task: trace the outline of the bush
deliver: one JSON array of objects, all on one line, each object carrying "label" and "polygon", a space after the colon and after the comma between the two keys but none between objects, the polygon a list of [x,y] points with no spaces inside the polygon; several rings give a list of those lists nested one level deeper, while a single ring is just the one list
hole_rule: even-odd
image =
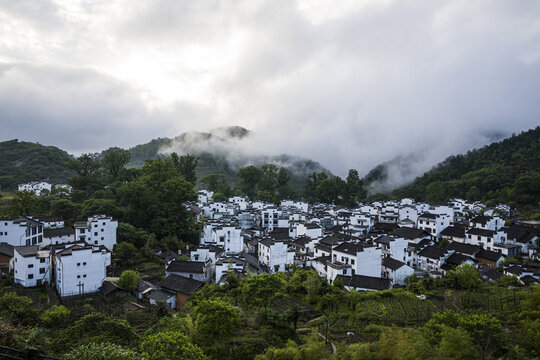
[{"label": "bush", "polygon": [[23,296],[17,296],[14,292],[9,292],[0,297],[0,317],[1,317],[13,323],[24,325],[36,325],[39,318],[39,310],[35,308],[30,298]]},{"label": "bush", "polygon": [[135,289],[140,278],[139,274],[135,271],[131,270],[126,270],[124,271],[123,271],[118,281],[118,285],[123,288],[127,291],[132,293]]},{"label": "bush", "polygon": [[145,338],[141,345],[141,349],[142,355],[152,360],[168,360],[172,359],[193,360],[205,360],[206,357],[201,349],[197,346],[189,342],[188,338],[180,333],[170,332],[164,332],[153,335],[150,335]]},{"label": "bush", "polygon": [[55,305],[49,309],[41,316],[41,320],[44,326],[50,328],[60,328],[66,325],[69,319],[70,314],[70,310],[66,308],[66,307],[62,305],[58,306]]},{"label": "bush", "polygon": [[140,354],[135,351],[123,347],[119,345],[107,343],[91,343],[86,345],[81,345],[71,350],[67,353],[64,356],[66,360],[144,360],[145,358]]}]

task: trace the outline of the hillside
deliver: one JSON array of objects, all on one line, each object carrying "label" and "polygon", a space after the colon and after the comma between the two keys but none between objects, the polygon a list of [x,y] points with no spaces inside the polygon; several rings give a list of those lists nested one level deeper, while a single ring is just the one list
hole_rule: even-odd
[{"label": "hillside", "polygon": [[145,144],[138,145],[130,149],[132,157],[128,167],[139,167],[143,165],[145,160],[167,155],[173,152],[184,154],[188,153],[199,157],[198,165],[196,170],[198,179],[210,174],[219,174],[224,176],[228,181],[233,183],[237,181],[237,173],[239,168],[249,165],[259,166],[264,164],[271,163],[287,169],[291,176],[289,183],[293,188],[299,191],[303,188],[305,179],[310,173],[323,171],[329,173],[320,163],[311,160],[284,154],[273,156],[255,156],[243,153],[238,146],[239,142],[250,136],[251,132],[244,128],[237,126],[215,128],[207,132],[186,132],[174,138],[160,138],[152,140]]},{"label": "hillside", "polygon": [[8,141],[0,142],[0,184],[3,190],[11,190],[16,189],[17,184],[32,181],[47,181],[53,183],[62,183],[72,176],[72,172],[63,165],[70,159],[70,155],[66,152],[54,146],[46,146],[29,142],[21,142],[16,139]]},{"label": "hillside", "polygon": [[510,137],[506,139],[466,153],[461,155],[451,156],[437,165],[420,177],[416,178],[412,184],[398,189],[393,192],[396,197],[412,197],[419,200],[434,201],[446,200],[453,197],[458,197],[489,202],[504,202],[517,206],[538,206],[540,199],[540,127],[532,129]]}]

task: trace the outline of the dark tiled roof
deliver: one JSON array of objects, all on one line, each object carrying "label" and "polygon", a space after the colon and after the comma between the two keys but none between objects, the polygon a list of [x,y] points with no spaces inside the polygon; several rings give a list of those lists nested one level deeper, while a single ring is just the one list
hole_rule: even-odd
[{"label": "dark tiled roof", "polygon": [[488,267],[486,268],[481,270],[481,273],[483,277],[485,277],[490,280],[495,281],[501,277],[502,277],[502,274],[498,271],[490,267]]},{"label": "dark tiled roof", "polygon": [[449,250],[453,250],[459,253],[470,255],[475,255],[481,249],[478,245],[466,244],[454,241],[452,241],[447,248]]},{"label": "dark tiled roof", "polygon": [[417,254],[420,256],[438,260],[443,257],[446,253],[446,250],[433,246],[427,246]]},{"label": "dark tiled roof", "polygon": [[204,283],[200,281],[182,276],[174,274],[170,274],[160,283],[160,287],[164,289],[185,294],[190,295],[204,285]]},{"label": "dark tiled roof", "polygon": [[406,264],[402,262],[391,257],[385,257],[382,261],[382,266],[390,269],[395,271],[405,265]]},{"label": "dark tiled roof", "polygon": [[344,242],[334,248],[333,251],[337,251],[345,253],[350,254],[356,255],[359,252],[363,251],[363,246],[353,243]]},{"label": "dark tiled roof", "polygon": [[125,291],[125,290],[117,285],[117,284],[110,281],[104,281],[99,289],[100,293],[101,293],[104,295],[108,295],[116,291]]},{"label": "dark tiled roof", "polygon": [[205,263],[201,261],[181,261],[173,260],[168,266],[166,270],[167,272],[190,273],[204,273],[204,269]]},{"label": "dark tiled roof", "polygon": [[477,258],[480,258],[492,261],[498,261],[503,255],[500,253],[483,249],[481,249],[476,255]]},{"label": "dark tiled roof", "polygon": [[137,284],[136,289],[138,292],[143,293],[144,293],[149,290],[155,290],[158,288],[155,285],[147,281],[140,279]]},{"label": "dark tiled roof", "polygon": [[445,263],[451,264],[456,266],[466,261],[472,261],[476,263],[477,261],[474,259],[468,256],[456,252],[452,254],[445,260]]},{"label": "dark tiled roof", "polygon": [[6,243],[0,243],[0,253],[9,257],[13,257],[14,255],[14,246],[11,245]]},{"label": "dark tiled roof", "polygon": [[495,231],[482,229],[476,228],[472,228],[467,231],[467,234],[483,236],[484,237],[493,237],[496,233]]},{"label": "dark tiled roof", "polygon": [[20,255],[24,257],[36,256],[39,249],[37,245],[33,245],[31,246],[18,246],[14,247],[14,250],[18,252]]},{"label": "dark tiled roof", "polygon": [[430,236],[431,235],[424,230],[414,228],[402,227],[397,229],[393,232],[394,236],[403,238],[411,240],[411,239],[424,238],[422,237]]},{"label": "dark tiled roof", "polygon": [[391,288],[391,280],[389,279],[374,277],[359,275],[346,276],[344,275],[339,275],[335,278],[341,280],[344,284],[346,286],[357,288],[369,289],[374,290],[385,290]]},{"label": "dark tiled roof", "polygon": [[434,214],[427,212],[426,212],[422,214],[417,218],[421,219],[419,218],[426,219],[436,219],[438,215]]},{"label": "dark tiled roof", "polygon": [[460,226],[448,226],[439,234],[442,236],[447,236],[459,238],[464,238],[465,236],[465,231],[464,227]]},{"label": "dark tiled roof", "polygon": [[49,238],[65,236],[74,236],[76,231],[72,228],[68,227],[64,227],[62,228],[48,229],[44,229],[43,232],[43,237],[45,238]]},{"label": "dark tiled roof", "polygon": [[380,236],[374,240],[374,242],[384,244],[390,244],[390,242],[394,241],[394,238],[386,235],[382,235]]},{"label": "dark tiled roof", "polygon": [[166,291],[158,290],[153,291],[145,296],[149,299],[156,301],[166,301],[172,297],[175,296],[174,294]]},{"label": "dark tiled roof", "polygon": [[492,217],[483,215],[478,215],[480,216],[477,216],[470,221],[473,223],[479,223],[484,225],[492,219]]}]

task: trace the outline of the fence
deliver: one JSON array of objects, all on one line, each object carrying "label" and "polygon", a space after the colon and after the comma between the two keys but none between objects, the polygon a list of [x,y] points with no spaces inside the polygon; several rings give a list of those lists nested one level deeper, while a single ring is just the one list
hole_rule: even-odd
[{"label": "fence", "polygon": [[23,350],[11,348],[10,347],[0,346],[0,359],[26,360],[38,360],[42,359],[57,360],[63,360],[63,359],[39,354],[29,350]]}]

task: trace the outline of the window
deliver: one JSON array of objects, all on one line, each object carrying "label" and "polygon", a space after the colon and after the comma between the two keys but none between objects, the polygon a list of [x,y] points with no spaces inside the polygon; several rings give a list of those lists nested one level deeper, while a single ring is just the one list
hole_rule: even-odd
[{"label": "window", "polygon": [[83,274],[83,278],[86,278],[86,274]]},{"label": "window", "polygon": [[77,262],[77,266],[80,266],[82,264],[78,263]]},{"label": "window", "polygon": [[45,263],[45,258],[41,258],[40,261],[40,263]]},{"label": "window", "polygon": [[33,268],[33,264],[28,264],[28,268]]},{"label": "window", "polygon": [[99,241],[94,241],[94,245],[95,243],[97,246],[98,242]]},{"label": "window", "polygon": [[104,229],[102,227],[101,232],[104,232]]},{"label": "window", "polygon": [[45,268],[40,268],[39,273],[41,274],[45,274]]},{"label": "window", "polygon": [[106,222],[101,223],[104,225],[106,225]]},{"label": "window", "polygon": [[80,275],[77,275],[78,280],[80,277]]},{"label": "window", "polygon": [[86,262],[83,262],[83,266],[86,265]]},{"label": "window", "polygon": [[98,232],[94,232],[94,236],[97,236],[98,234]]},{"label": "window", "polygon": [[104,239],[104,237],[101,237],[102,242]]},{"label": "window", "polygon": [[28,279],[33,279],[33,274],[28,274]]},{"label": "window", "polygon": [[98,224],[95,224],[94,227],[97,228],[98,226]]}]

